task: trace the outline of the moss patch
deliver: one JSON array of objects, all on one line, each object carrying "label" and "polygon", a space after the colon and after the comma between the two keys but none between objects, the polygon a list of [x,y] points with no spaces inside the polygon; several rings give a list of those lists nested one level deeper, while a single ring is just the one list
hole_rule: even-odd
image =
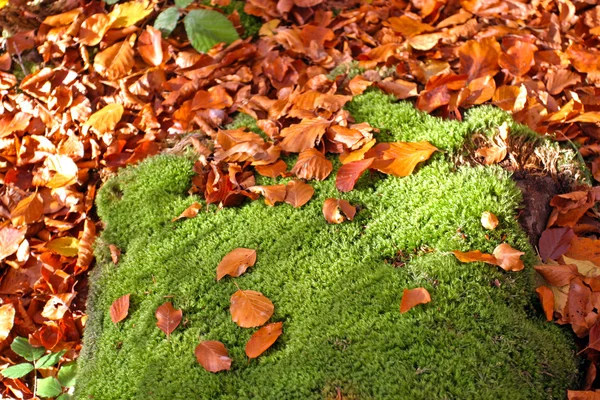
[{"label": "moss patch", "polygon": [[[563,398],[577,378],[577,361],[569,334],[546,321],[533,307],[533,252],[514,217],[521,195],[506,172],[497,167],[455,168],[449,157],[473,131],[500,125],[504,114],[485,107],[471,113],[465,123],[443,122],[383,96],[369,93],[354,100],[349,108],[358,120],[368,120],[381,129],[380,140],[429,140],[442,150],[412,176],[398,179],[374,173],[361,178],[355,190],[342,196],[335,188],[334,177],[313,184],[316,196],[300,210],[285,204],[271,208],[256,200],[236,209],[216,210],[213,206],[192,220],[170,221],[197,198],[185,196],[192,174],[192,162],[182,157],[158,156],[120,173],[103,187],[98,196],[98,213],[107,225],[97,249],[98,263],[94,273],[88,307],[90,317],[85,333],[76,397],[102,399],[306,399],[335,398],[338,390],[347,398],[476,399],[500,398],[527,399]],[[236,247],[257,248],[258,263],[236,281],[241,288],[261,291],[276,304],[272,321],[283,321],[284,332],[274,346],[257,359],[248,362],[243,348],[255,329],[242,329],[230,320],[229,297],[237,290],[232,279],[215,280],[216,267],[223,256]],[[490,252],[502,240],[526,252],[527,269],[518,273],[505,273],[487,265],[458,263],[449,251],[477,249]],[[222,340],[234,360],[231,372],[212,374],[203,370],[192,353],[200,340]],[[361,207],[354,222],[328,226],[320,210],[327,197],[344,198]],[[154,311],[167,298],[184,311],[184,324],[167,339],[155,325]],[[403,289],[422,286],[431,293],[432,302],[400,315],[399,306]],[[130,316],[116,327],[110,320],[109,307],[114,299],[131,292]],[[491,233],[483,230],[478,219],[486,209],[500,218],[500,227]],[[124,251],[118,267],[111,263],[105,243],[115,244]],[[393,266],[400,251],[406,263],[402,268]]]}]

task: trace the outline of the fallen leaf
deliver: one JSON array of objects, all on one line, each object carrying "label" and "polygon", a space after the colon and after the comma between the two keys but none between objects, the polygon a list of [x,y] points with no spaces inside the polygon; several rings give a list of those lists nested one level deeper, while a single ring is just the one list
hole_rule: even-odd
[{"label": "fallen leaf", "polygon": [[[600,266],[600,240],[583,237],[575,237],[571,242],[571,246],[565,254],[567,256],[579,260],[588,260],[592,262],[596,265]],[[2,258],[0,255],[0,259]]]},{"label": "fallen leaf", "polygon": [[94,257],[93,252],[93,247],[96,237],[96,227],[93,221],[86,219],[84,223],[84,228],[82,232],[82,236],[78,243],[77,267],[84,269],[88,267],[91,263]]},{"label": "fallen leaf", "polygon": [[134,52],[128,40],[124,40],[113,45],[96,54],[93,66],[94,70],[104,77],[110,80],[116,80],[125,76],[130,73],[134,65]]},{"label": "fallen leaf", "polygon": [[425,304],[430,302],[431,298],[429,292],[424,288],[417,288],[413,289],[404,289],[400,307],[400,312],[405,313],[415,306],[421,304]]},{"label": "fallen leaf", "polygon": [[45,185],[50,188],[61,188],[76,183],[78,174],[78,168],[74,161],[70,157],[61,155],[50,155],[45,159],[44,165],[52,175]]},{"label": "fallen leaf", "polygon": [[275,179],[276,178],[282,175],[286,172],[287,168],[287,164],[283,160],[279,159],[278,161],[272,164],[264,165],[257,165],[253,168],[261,175]]},{"label": "fallen leaf", "polygon": [[340,154],[339,159],[342,164],[347,164],[356,161],[363,160],[366,153],[376,144],[376,139],[372,139],[366,143],[360,148],[349,153],[344,153]]},{"label": "fallen leaf", "polygon": [[484,211],[482,214],[481,221],[482,225],[485,229],[492,230],[493,230],[498,226],[499,222],[497,217],[492,213],[488,211]]},{"label": "fallen leaf", "polygon": [[38,193],[32,193],[31,195],[21,200],[11,212],[11,221],[14,226],[18,226],[31,224],[40,220],[43,216],[44,207],[42,199]]},{"label": "fallen leaf", "polygon": [[375,159],[371,167],[385,173],[400,177],[410,176],[417,164],[428,159],[438,149],[425,141],[420,142],[404,142],[382,143],[377,144],[364,155],[368,158],[374,157]]},{"label": "fallen leaf", "polygon": [[196,217],[198,213],[201,209],[202,205],[197,202],[193,202],[190,206],[185,209],[179,216],[172,219],[172,222],[182,219],[187,218],[192,218]]},{"label": "fallen leaf", "polygon": [[291,171],[294,174],[299,178],[308,180],[313,179],[321,181],[327,178],[333,169],[332,163],[319,151],[313,148],[302,151],[299,155],[298,159]]},{"label": "fallen leaf", "polygon": [[565,263],[575,265],[579,273],[585,277],[595,277],[600,276],[600,267],[599,267],[590,261],[586,260],[577,260],[563,255],[563,259]]},{"label": "fallen leaf", "polygon": [[121,254],[121,250],[116,246],[110,243],[109,248],[111,256],[111,261],[112,259],[113,264],[117,265],[119,261]]},{"label": "fallen leaf", "polygon": [[114,21],[111,27],[113,29],[127,28],[135,24],[143,19],[150,14],[153,10],[152,4],[147,0],[136,0],[125,3],[116,4],[108,16]]},{"label": "fallen leaf", "polygon": [[252,186],[248,188],[249,192],[258,193],[264,196],[266,205],[273,207],[277,202],[281,202],[285,201],[287,194],[287,189],[286,185],[280,185],[258,186]]},{"label": "fallen leaf", "polygon": [[482,262],[494,265],[498,265],[498,261],[494,255],[482,253],[481,251],[477,250],[473,251],[466,252],[454,251],[452,252],[459,261],[467,263],[472,262]]},{"label": "fallen leaf", "polygon": [[310,185],[297,180],[287,182],[286,189],[287,193],[286,194],[285,202],[291,205],[295,208],[299,208],[308,202],[312,197],[314,193],[314,188]]},{"label": "fallen leaf", "polygon": [[280,135],[284,138],[280,144],[281,149],[285,151],[299,153],[310,148],[313,148],[325,133],[331,122],[320,118],[314,119],[304,119],[298,124],[294,124],[280,131]]},{"label": "fallen leaf", "polygon": [[468,76],[469,81],[489,75],[493,76],[498,72],[499,68],[498,62],[500,55],[500,47],[495,38],[491,37],[480,40],[471,40],[462,45],[458,50],[460,65],[459,73]]},{"label": "fallen leaf", "polygon": [[195,355],[198,361],[206,371],[212,372],[214,373],[225,370],[230,370],[232,361],[225,346],[220,341],[202,341],[195,349]]},{"label": "fallen leaf", "polygon": [[600,400],[600,391],[580,391],[568,390],[567,392],[568,400]]},{"label": "fallen leaf", "polygon": [[113,323],[116,324],[126,318],[128,314],[130,302],[130,294],[127,294],[115,300],[112,304],[110,308],[110,316]]},{"label": "fallen leaf", "polygon": [[74,257],[78,255],[79,247],[79,239],[69,236],[58,238],[52,240],[47,243],[45,247],[50,250],[56,253],[66,257]]},{"label": "fallen leaf", "polygon": [[351,191],[362,174],[366,170],[372,165],[375,159],[373,158],[369,158],[363,160],[355,161],[342,165],[338,171],[336,178],[336,188],[342,192],[347,192]]},{"label": "fallen leaf", "polygon": [[45,306],[41,313],[42,317],[52,320],[61,320],[64,316],[64,314],[68,311],[71,304],[77,293],[71,292],[73,293],[67,293],[52,295],[50,299],[46,302]]},{"label": "fallen leaf", "polygon": [[374,83],[361,76],[362,75],[357,75],[348,82],[348,87],[352,95],[356,96],[361,94]]},{"label": "fallen leaf", "polygon": [[171,302],[166,302],[158,307],[155,314],[157,321],[156,326],[167,335],[167,339],[169,339],[171,334],[179,325],[181,321],[182,317],[182,309],[177,310],[174,308]]},{"label": "fallen leaf", "polygon": [[79,43],[86,46],[95,46],[99,44],[113,23],[113,19],[109,15],[101,13],[97,13],[88,17],[82,24],[78,33]]},{"label": "fallen leaf", "polygon": [[356,208],[349,203],[348,201],[339,199],[329,198],[324,201],[322,212],[325,218],[328,223],[333,224],[339,224],[346,220],[353,220],[356,213]]},{"label": "fallen leaf", "polygon": [[7,339],[14,325],[15,314],[16,312],[14,307],[12,303],[8,303],[0,306],[0,343]]},{"label": "fallen leaf", "polygon": [[507,244],[500,244],[494,249],[493,254],[496,258],[499,266],[506,271],[519,271],[524,268],[524,264],[520,257],[526,253],[517,250],[513,248]]},{"label": "fallen leaf", "polygon": [[476,151],[476,156],[484,158],[484,163],[487,165],[497,164],[505,159],[507,155],[507,148],[504,146],[493,146],[489,147],[485,147],[481,148]]},{"label": "fallen leaf", "polygon": [[274,309],[273,303],[266,297],[262,293],[250,290],[239,290],[231,296],[230,303],[230,311],[232,316],[232,320],[241,327],[246,328],[261,326],[273,315]]},{"label": "fallen leaf", "polygon": [[540,265],[534,267],[537,272],[541,274],[548,283],[553,286],[557,286],[561,287],[567,285],[569,285],[571,280],[575,277],[579,275],[579,273],[576,265],[572,264],[564,265],[555,264],[557,265]]},{"label": "fallen leaf", "polygon": [[540,299],[547,321],[553,321],[554,305],[554,296],[552,290],[545,286],[539,286],[536,290]]},{"label": "fallen leaf", "polygon": [[282,333],[282,322],[278,322],[269,324],[261,328],[256,332],[252,336],[247,343],[245,349],[246,355],[250,358],[256,358],[259,356],[274,344],[274,343]]},{"label": "fallen leaf", "polygon": [[23,112],[17,112],[14,116],[6,115],[4,118],[0,119],[0,139],[10,135],[15,132],[20,131],[24,131],[28,126],[32,117],[31,115]]},{"label": "fallen leaf", "polygon": [[109,104],[91,115],[87,121],[82,126],[88,126],[95,130],[99,134],[104,134],[113,132],[117,124],[121,119],[124,112],[124,107],[120,104]]},{"label": "fallen leaf", "polygon": [[558,228],[550,228],[543,231],[539,241],[539,249],[541,258],[545,262],[549,260],[556,260],[568,251],[571,245],[571,242],[575,236],[573,229],[569,227],[560,227]]},{"label": "fallen leaf", "polygon": [[217,268],[217,281],[221,280],[224,276],[228,275],[233,277],[237,277],[243,274],[247,269],[255,264],[257,256],[256,250],[244,248],[236,248],[223,257]]}]

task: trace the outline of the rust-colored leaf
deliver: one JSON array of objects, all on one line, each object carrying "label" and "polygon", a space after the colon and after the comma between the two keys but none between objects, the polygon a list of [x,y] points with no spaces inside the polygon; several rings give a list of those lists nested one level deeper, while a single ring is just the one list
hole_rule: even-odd
[{"label": "rust-colored leaf", "polygon": [[404,289],[400,307],[400,312],[405,313],[417,305],[429,303],[431,299],[429,292],[424,288],[417,288],[413,289]]},{"label": "rust-colored leaf", "polygon": [[269,206],[274,206],[277,202],[281,202],[285,201],[287,194],[287,189],[286,185],[281,185],[259,186],[252,186],[247,189],[251,192],[258,193],[264,196],[265,200],[265,204]]},{"label": "rust-colored leaf", "polygon": [[104,134],[113,132],[117,124],[121,119],[124,112],[124,107],[120,104],[109,104],[91,115],[87,121],[82,126],[88,126],[95,130],[99,134]]},{"label": "rust-colored leaf", "polygon": [[326,179],[333,169],[333,165],[323,154],[323,153],[313,148],[311,148],[300,153],[297,161],[291,171],[294,174],[299,178],[308,180],[315,179],[320,181]]},{"label": "rust-colored leaf", "polygon": [[325,218],[328,223],[333,224],[339,224],[346,220],[353,220],[356,213],[356,207],[352,206],[348,201],[340,199],[329,198],[324,201],[322,212]]},{"label": "rust-colored leaf", "polygon": [[494,37],[478,40],[471,40],[462,45],[458,51],[460,62],[460,74],[467,75],[469,80],[471,80],[489,75],[495,75],[499,69],[498,62],[500,55],[500,46]]},{"label": "rust-colored leaf", "polygon": [[0,229],[0,261],[11,255],[17,251],[21,243],[25,238],[26,229],[17,229],[9,226],[4,228]]},{"label": "rust-colored leaf", "polygon": [[569,284],[572,279],[579,275],[578,271],[577,266],[573,264],[563,265],[555,264],[557,265],[541,265],[533,267],[538,271],[550,285],[555,286],[561,287]]},{"label": "rust-colored leaf", "polygon": [[202,341],[195,349],[195,355],[198,361],[206,371],[212,372],[214,373],[225,370],[230,370],[232,361],[225,346],[220,341]]},{"label": "rust-colored leaf", "polygon": [[295,124],[283,129],[280,134],[284,138],[280,144],[282,150],[292,152],[299,153],[310,148],[313,148],[315,145],[322,137],[331,123],[330,121],[318,118],[316,119],[303,119],[299,124]]},{"label": "rust-colored leaf", "polygon": [[69,309],[70,306],[77,293],[71,292],[73,293],[66,293],[54,295],[47,301],[45,306],[41,314],[45,318],[52,320],[61,320]]},{"label": "rust-colored leaf", "polygon": [[497,146],[493,145],[495,146],[485,147],[481,148],[476,151],[476,155],[483,158],[486,165],[490,165],[498,163],[505,159],[507,155],[507,148],[504,146]]},{"label": "rust-colored leaf", "polygon": [[246,344],[245,351],[246,355],[250,358],[256,358],[259,356],[274,344],[274,343],[282,333],[282,322],[278,322],[269,324],[261,328],[256,332],[252,336]]},{"label": "rust-colored leaf", "polygon": [[558,228],[550,228],[543,231],[539,241],[539,249],[541,258],[545,262],[549,260],[556,260],[568,251],[571,245],[571,242],[575,236],[573,229],[568,227],[560,227]]},{"label": "rust-colored leaf", "polygon": [[179,216],[172,219],[172,222],[182,219],[187,218],[192,218],[196,217],[198,213],[201,209],[202,205],[197,202],[193,202],[190,206],[185,209]]},{"label": "rust-colored leaf", "polygon": [[374,83],[361,76],[362,75],[358,75],[353,78],[352,78],[348,84],[348,88],[349,88],[352,95],[356,96],[362,94],[367,88],[373,84]]},{"label": "rust-colored leaf", "polygon": [[243,274],[247,269],[255,264],[257,256],[256,251],[257,250],[244,248],[238,248],[233,250],[223,257],[217,268],[217,281],[221,280],[224,276],[228,275],[233,277],[237,277]]},{"label": "rust-colored leaf", "polygon": [[497,217],[492,213],[488,211],[484,211],[482,214],[481,221],[482,225],[485,229],[492,230],[493,230],[498,226],[499,222]]},{"label": "rust-colored leaf", "polygon": [[22,112],[18,112],[13,116],[7,115],[0,119],[0,139],[7,136],[11,135],[12,133],[25,130],[29,124],[32,116],[29,114]]},{"label": "rust-colored leaf", "polygon": [[483,262],[494,265],[498,265],[498,261],[494,255],[482,253],[479,249],[474,251],[465,252],[455,251],[452,252],[459,261],[467,263],[470,262]]},{"label": "rust-colored leaf", "polygon": [[300,207],[307,203],[312,197],[314,193],[314,188],[310,185],[305,183],[298,180],[294,180],[287,183],[286,188],[287,193],[286,194],[285,202],[291,205],[296,208]]},{"label": "rust-colored leaf", "polygon": [[130,302],[130,294],[127,294],[115,300],[112,304],[110,308],[110,316],[113,323],[116,324],[126,318],[128,314]]},{"label": "rust-colored leaf", "polygon": [[157,321],[156,326],[157,324],[158,328],[166,334],[168,339],[170,338],[170,334],[178,327],[182,319],[182,309],[177,310],[174,308],[171,302],[166,302],[158,307],[155,314]]},{"label": "rust-colored leaf", "polygon": [[232,320],[241,327],[246,328],[261,326],[273,315],[274,310],[274,306],[272,302],[260,292],[249,290],[239,290],[231,296],[230,303],[230,311],[232,316]]},{"label": "rust-colored leaf", "polygon": [[38,193],[32,193],[30,196],[26,197],[19,202],[11,212],[11,221],[14,226],[18,226],[31,224],[40,220],[43,216],[44,207],[42,199]]},{"label": "rust-colored leaf", "polygon": [[336,188],[342,192],[347,192],[351,191],[362,174],[366,170],[372,165],[375,160],[374,158],[370,158],[362,160],[355,161],[342,165],[338,171],[336,178]]},{"label": "rust-colored leaf", "polygon": [[579,260],[587,260],[599,266],[600,266],[600,240],[583,237],[575,237],[571,242],[571,246],[565,254],[569,257]]},{"label": "rust-colored leaf", "polygon": [[110,28],[113,21],[109,15],[100,13],[89,16],[82,24],[78,33],[79,42],[84,45],[89,46],[95,46],[99,44],[106,33]]},{"label": "rust-colored leaf", "polygon": [[276,162],[272,164],[264,165],[259,165],[255,166],[256,171],[261,175],[272,178],[276,178],[284,174],[287,169],[287,164],[281,159]]},{"label": "rust-colored leaf", "polygon": [[374,157],[375,159],[371,167],[385,173],[400,177],[404,177],[410,175],[414,170],[417,164],[428,159],[438,149],[425,141],[420,142],[404,142],[382,143],[378,144],[366,153],[365,157]]},{"label": "rust-colored leaf", "polygon": [[510,47],[504,52],[502,54],[498,60],[499,65],[515,76],[520,77],[526,74],[534,64],[534,53],[539,49],[534,44],[526,41],[508,39],[503,41],[503,46],[506,42]]},{"label": "rust-colored leaf", "polygon": [[498,265],[503,269],[507,271],[519,271],[524,268],[524,264],[520,257],[526,253],[517,250],[513,248],[507,244],[500,244],[494,249],[493,254],[498,261]]},{"label": "rust-colored leaf", "polygon": [[96,237],[96,227],[93,221],[86,219],[84,223],[84,227],[81,238],[78,243],[78,250],[77,261],[76,265],[81,269],[86,269],[91,263],[93,259],[93,245],[95,241]]},{"label": "rust-colored leaf", "polygon": [[545,286],[539,286],[536,290],[542,304],[543,309],[547,320],[552,321],[553,319],[554,307],[554,296],[552,290]]},{"label": "rust-colored leaf", "polygon": [[96,71],[101,75],[111,80],[115,80],[123,77],[130,73],[134,64],[134,52],[128,40],[124,40],[115,44],[96,54],[93,66]]},{"label": "rust-colored leaf", "polygon": [[8,303],[0,306],[0,343],[7,339],[14,325],[15,314],[16,312],[14,307],[12,303]]}]

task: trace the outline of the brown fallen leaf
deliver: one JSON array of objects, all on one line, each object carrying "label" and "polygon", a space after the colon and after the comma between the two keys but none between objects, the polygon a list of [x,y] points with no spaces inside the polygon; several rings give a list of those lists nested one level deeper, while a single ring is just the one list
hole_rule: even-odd
[{"label": "brown fallen leaf", "polygon": [[247,269],[255,264],[257,256],[256,250],[244,248],[236,248],[223,257],[217,268],[217,281],[221,280],[224,276],[228,275],[233,277],[237,277],[243,274]]},{"label": "brown fallen leaf", "polygon": [[539,286],[536,290],[540,299],[547,321],[553,321],[554,305],[554,296],[552,290],[545,286]]},{"label": "brown fallen leaf", "polygon": [[118,247],[113,244],[110,244],[109,247],[110,252],[111,256],[111,261],[112,259],[113,264],[117,265],[119,261],[121,255],[121,251]]},{"label": "brown fallen leaf", "polygon": [[25,239],[26,227],[18,229],[8,226],[0,229],[0,262],[17,251],[21,243]]},{"label": "brown fallen leaf", "polygon": [[539,274],[543,276],[545,280],[549,283],[549,285],[561,287],[567,285],[569,285],[571,280],[579,275],[579,273],[576,265],[572,264],[564,265],[555,264],[557,265],[543,265],[535,266],[534,268]]},{"label": "brown fallen leaf", "polygon": [[16,312],[13,303],[8,303],[0,306],[0,342],[6,340],[10,333],[14,325],[15,314]]},{"label": "brown fallen leaf", "polygon": [[507,244],[501,244],[494,249],[493,254],[498,261],[498,265],[503,269],[507,271],[520,271],[524,268],[524,264],[520,257],[526,253],[517,250],[513,248]]},{"label": "brown fallen leaf", "polygon": [[201,209],[202,205],[197,202],[194,202],[182,212],[179,216],[172,219],[172,222],[185,218],[192,218],[196,217],[198,213]]},{"label": "brown fallen leaf", "polygon": [[38,193],[32,193],[31,195],[21,200],[11,212],[11,221],[14,226],[28,225],[38,221],[43,217],[44,206],[41,197]]},{"label": "brown fallen leaf", "polygon": [[497,146],[493,145],[495,146],[481,148],[476,151],[476,156],[484,158],[484,163],[487,165],[497,164],[506,158],[507,154],[507,148],[504,146]]},{"label": "brown fallen leaf", "polygon": [[452,252],[458,260],[465,263],[474,262],[482,262],[494,265],[498,265],[498,261],[494,255],[482,253],[479,249],[474,251],[465,252],[455,251]]},{"label": "brown fallen leaf", "polygon": [[206,371],[212,372],[214,373],[225,370],[230,370],[232,361],[225,346],[220,341],[202,341],[195,349],[195,355],[198,361]]},{"label": "brown fallen leaf", "polygon": [[498,225],[499,222],[497,217],[492,213],[488,211],[484,211],[482,214],[481,220],[482,226],[486,229],[490,230],[494,230]]},{"label": "brown fallen leaf", "polygon": [[113,323],[116,324],[123,320],[127,317],[130,303],[130,294],[127,294],[115,300],[112,304],[110,308],[110,316]]},{"label": "brown fallen leaf", "polygon": [[323,154],[323,153],[313,148],[311,148],[300,153],[297,161],[291,171],[294,174],[299,178],[308,180],[313,179],[321,181],[327,178],[333,169],[333,165]]},{"label": "brown fallen leaf", "polygon": [[47,302],[44,308],[41,313],[42,317],[52,320],[61,320],[66,312],[68,311],[71,304],[77,293],[73,292],[71,293],[67,293],[52,295],[50,299]]},{"label": "brown fallen leaf", "polygon": [[287,183],[286,188],[286,195],[285,202],[291,205],[295,208],[299,208],[308,202],[312,197],[314,193],[314,188],[310,185],[300,181],[295,180]]},{"label": "brown fallen leaf", "polygon": [[273,303],[266,297],[262,293],[250,290],[239,290],[231,296],[230,303],[230,311],[232,316],[232,320],[241,327],[246,328],[261,326],[273,315],[274,309]]},{"label": "brown fallen leaf", "polygon": [[81,270],[86,269],[91,263],[93,259],[93,247],[96,237],[96,227],[93,221],[86,219],[84,223],[84,227],[81,238],[78,243],[78,250],[76,266]]},{"label": "brown fallen leaf", "polygon": [[404,177],[410,175],[413,171],[418,163],[425,161],[438,149],[425,141],[420,142],[404,142],[382,143],[377,144],[365,154],[366,158],[374,157],[375,159],[371,167],[385,173],[400,177]]},{"label": "brown fallen leaf", "polygon": [[415,306],[421,304],[425,304],[430,302],[431,298],[429,292],[424,288],[417,288],[413,289],[404,289],[400,307],[400,312],[405,313]]},{"label": "brown fallen leaf", "polygon": [[333,224],[339,224],[346,220],[353,220],[356,213],[356,208],[349,203],[348,201],[339,199],[329,198],[324,201],[322,212],[324,216],[328,223]]},{"label": "brown fallen leaf", "polygon": [[155,315],[157,319],[157,327],[167,335],[167,340],[169,340],[171,334],[179,325],[181,321],[182,317],[182,309],[177,310],[174,308],[171,302],[166,302],[158,307],[156,311]]},{"label": "brown fallen leaf", "polygon": [[282,202],[285,201],[287,194],[287,189],[286,185],[281,185],[259,186],[252,186],[247,189],[251,192],[256,193],[263,195],[265,200],[265,204],[272,207],[278,202]]},{"label": "brown fallen leaf", "polygon": [[250,358],[255,358],[259,356],[269,348],[270,348],[282,333],[282,322],[278,322],[276,323],[272,323],[265,326],[256,331],[249,340],[246,345],[245,350],[246,355]]},{"label": "brown fallen leaf", "polygon": [[119,104],[109,104],[91,115],[87,121],[82,125],[85,127],[89,127],[95,130],[99,134],[111,133],[115,128],[117,124],[122,118],[124,111],[123,105]]},{"label": "brown fallen leaf", "polygon": [[362,174],[366,170],[374,163],[375,159],[373,158],[368,158],[363,160],[355,161],[342,165],[338,171],[336,178],[336,188],[342,192],[347,192],[351,191]]}]

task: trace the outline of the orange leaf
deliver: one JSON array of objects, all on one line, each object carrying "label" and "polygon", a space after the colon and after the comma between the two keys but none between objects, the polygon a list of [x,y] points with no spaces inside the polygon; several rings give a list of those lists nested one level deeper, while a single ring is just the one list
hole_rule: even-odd
[{"label": "orange leaf", "polygon": [[365,155],[376,143],[376,139],[372,139],[366,143],[360,148],[356,150],[349,153],[344,153],[340,154],[339,159],[342,164],[347,164],[354,161],[358,161],[364,159]]},{"label": "orange leaf", "polygon": [[0,120],[0,138],[7,136],[17,131],[21,131],[25,130],[28,126],[32,116],[23,112],[19,112],[13,116],[7,115]]},{"label": "orange leaf", "polygon": [[232,320],[241,327],[246,328],[261,326],[273,315],[274,309],[273,303],[266,297],[262,293],[250,290],[239,290],[231,296],[230,303],[230,311],[232,316]]},{"label": "orange leaf", "polygon": [[96,237],[96,228],[94,222],[88,219],[86,219],[84,223],[84,227],[81,238],[78,244],[78,256],[76,265],[81,269],[86,269],[91,263],[93,259],[93,245],[95,241]]},{"label": "orange leaf", "polygon": [[111,261],[112,259],[113,264],[117,265],[118,264],[121,253],[121,250],[116,246],[113,244],[109,244],[109,248],[111,256]]},{"label": "orange leaf", "polygon": [[352,78],[348,84],[348,88],[349,88],[352,95],[356,96],[362,94],[367,88],[373,84],[374,83],[361,76],[362,75],[358,75],[353,78]]},{"label": "orange leaf", "polygon": [[94,129],[98,134],[104,134],[113,132],[117,124],[121,119],[124,112],[124,107],[120,104],[109,104],[91,115],[87,121],[82,126],[88,126]]},{"label": "orange leaf", "polygon": [[270,348],[282,333],[282,322],[278,322],[276,323],[272,323],[261,328],[256,332],[252,336],[247,343],[245,349],[246,355],[250,358],[255,358],[261,355],[265,351]]},{"label": "orange leaf", "polygon": [[428,159],[438,149],[425,140],[421,142],[404,142],[382,143],[378,144],[366,153],[365,157],[376,157],[371,167],[384,173],[391,174],[398,177],[404,177],[410,175],[413,171],[417,164]]},{"label": "orange leaf", "polygon": [[405,15],[398,17],[392,17],[387,20],[385,24],[391,27],[393,31],[398,33],[405,37],[417,35],[424,32],[429,32],[435,30],[431,25],[423,23],[415,19]]},{"label": "orange leaf", "polygon": [[481,220],[482,226],[486,229],[490,230],[494,230],[498,225],[499,222],[497,217],[492,213],[485,210],[482,214]]},{"label": "orange leaf", "polygon": [[102,76],[111,80],[116,80],[125,76],[130,73],[134,65],[134,52],[128,40],[124,40],[115,44],[96,54],[94,61],[93,68]]},{"label": "orange leaf", "polygon": [[333,224],[339,224],[346,220],[353,220],[356,213],[356,208],[349,203],[348,201],[339,199],[329,198],[324,201],[322,212],[324,216],[328,223]]},{"label": "orange leaf", "polygon": [[314,188],[310,185],[300,181],[295,180],[287,183],[286,188],[287,192],[285,202],[291,205],[296,208],[300,207],[307,203],[312,197],[314,193]]},{"label": "orange leaf", "polygon": [[62,319],[64,315],[69,309],[70,305],[72,301],[75,297],[77,293],[71,292],[73,293],[66,293],[54,295],[50,297],[41,313],[42,316],[51,320],[58,320]]},{"label": "orange leaf", "polygon": [[78,174],[78,168],[74,161],[69,157],[61,155],[50,155],[45,159],[44,165],[51,174],[51,176],[46,182],[45,186],[55,189],[70,185],[76,183]]},{"label": "orange leaf", "polygon": [[202,207],[202,205],[197,202],[194,202],[187,208],[177,217],[173,218],[172,221],[173,222],[180,219],[187,218],[194,218],[198,213]]},{"label": "orange leaf", "polygon": [[[512,40],[509,37],[508,41],[512,42],[510,47],[504,52],[502,54],[498,60],[499,65],[510,72],[514,76],[520,77],[526,74],[534,64],[534,53],[539,49],[532,43],[520,40]],[[506,43],[506,38],[503,42],[503,47]]]},{"label": "orange leaf", "polygon": [[150,25],[146,25],[146,29],[139,37],[137,49],[144,60],[151,65],[158,66],[162,63],[163,57],[161,32]]},{"label": "orange leaf", "polygon": [[507,153],[507,147],[494,146],[481,148],[476,151],[476,155],[483,158],[486,165],[490,165],[498,163],[502,161],[506,157]]},{"label": "orange leaf", "polygon": [[471,40],[463,44],[458,51],[460,62],[459,74],[468,76],[469,81],[489,75],[493,76],[499,71],[498,61],[500,54],[500,46],[494,37],[489,37],[481,40]]},{"label": "orange leaf", "polygon": [[16,226],[27,225],[39,221],[43,216],[44,207],[43,202],[39,194],[34,193],[19,202],[11,212],[11,220],[13,225]]},{"label": "orange leaf", "polygon": [[493,255],[489,254],[485,254],[478,250],[474,251],[465,252],[455,251],[452,252],[459,261],[467,263],[472,262],[483,262],[494,265],[498,265],[498,261]]},{"label": "orange leaf", "polygon": [[363,160],[355,161],[342,165],[338,171],[336,178],[336,188],[342,192],[347,192],[351,191],[362,174],[362,173],[372,165],[374,161],[374,158],[369,158]]},{"label": "orange leaf", "polygon": [[524,268],[524,264],[520,257],[526,253],[517,250],[513,248],[507,244],[500,244],[494,249],[493,254],[496,258],[500,267],[501,268],[507,271],[519,271]]},{"label": "orange leaf", "polygon": [[587,48],[583,45],[574,43],[568,47],[565,53],[576,70],[583,73],[593,73],[600,70],[600,51],[593,48]]},{"label": "orange leaf", "polygon": [[130,294],[127,294],[115,300],[112,304],[110,308],[110,315],[112,322],[116,324],[126,318],[128,314],[129,306]]},{"label": "orange leaf", "polygon": [[600,391],[589,391],[591,390],[583,391],[579,391],[567,390],[568,400],[600,400]]},{"label": "orange leaf", "polygon": [[272,164],[264,165],[257,165],[253,168],[261,175],[272,178],[276,178],[284,174],[287,169],[287,164],[281,159],[276,162]]},{"label": "orange leaf", "polygon": [[285,151],[298,153],[315,146],[316,142],[320,141],[326,130],[332,122],[321,118],[317,118],[315,119],[304,119],[298,124],[294,124],[282,130],[280,134],[284,138],[280,145],[281,149]]},{"label": "orange leaf", "polygon": [[265,203],[269,206],[274,206],[278,202],[282,202],[286,200],[287,190],[286,185],[280,184],[282,185],[258,186],[252,186],[247,189],[254,193],[258,193],[263,195],[265,199]]},{"label": "orange leaf", "polygon": [[25,239],[26,227],[21,229],[17,229],[12,227],[5,227],[0,230],[0,261],[11,255],[17,251],[21,242]]},{"label": "orange leaf", "polygon": [[217,279],[218,281],[227,275],[234,277],[237,277],[243,274],[247,269],[255,264],[257,255],[255,249],[237,248],[230,252],[222,259],[217,268]]},{"label": "orange leaf", "polygon": [[98,13],[90,16],[82,23],[78,33],[79,43],[88,46],[95,46],[99,44],[106,33],[111,27],[113,19],[106,14]]},{"label": "orange leaf", "polygon": [[228,351],[222,343],[218,341],[202,341],[195,349],[195,355],[198,361],[206,371],[215,373],[224,370],[230,370],[232,361],[228,354]]},{"label": "orange leaf", "polygon": [[157,326],[167,335],[167,339],[169,339],[170,335],[179,325],[181,321],[182,317],[182,309],[177,310],[174,308],[171,302],[166,302],[158,307],[156,311],[155,315],[157,319]]},{"label": "orange leaf", "polygon": [[298,159],[291,171],[294,174],[299,178],[309,180],[314,178],[315,179],[321,181],[327,178],[333,169],[332,163],[319,151],[313,148],[302,151],[299,155]]},{"label": "orange leaf", "polygon": [[[575,237],[571,242],[571,246],[569,250],[565,253],[568,257],[573,258],[579,260],[586,260],[590,261],[600,267],[600,240],[587,238],[583,237]],[[2,259],[1,255],[0,259]]]},{"label": "orange leaf", "polygon": [[14,325],[15,311],[14,305],[11,303],[7,303],[0,306],[0,342],[4,341],[9,335]]},{"label": "orange leaf", "polygon": [[567,265],[542,265],[534,267],[537,272],[541,274],[548,283],[553,286],[557,286],[561,287],[567,285],[569,285],[571,280],[575,277],[579,275],[579,273],[576,265],[572,264]]},{"label": "orange leaf", "polygon": [[546,317],[548,321],[553,321],[554,305],[554,296],[552,290],[545,286],[539,286],[536,290],[540,299]]},{"label": "orange leaf", "polygon": [[404,289],[400,307],[400,312],[405,313],[415,306],[419,304],[425,304],[430,302],[431,298],[429,292],[424,288],[417,288],[413,289]]},{"label": "orange leaf", "polygon": [[527,90],[524,84],[517,86],[511,86],[505,85],[497,88],[492,98],[492,103],[505,111],[514,112],[521,111],[525,106],[527,99]]}]

